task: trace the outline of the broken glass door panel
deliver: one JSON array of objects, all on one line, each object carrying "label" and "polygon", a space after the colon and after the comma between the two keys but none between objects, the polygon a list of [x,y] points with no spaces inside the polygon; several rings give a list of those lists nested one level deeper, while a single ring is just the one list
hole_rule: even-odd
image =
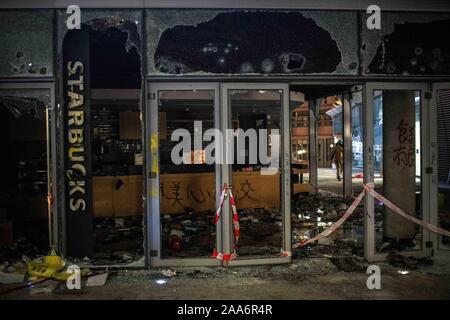
[{"label": "broken glass door panel", "polygon": [[[1,89],[0,91],[0,127],[4,151],[0,160],[1,167],[8,169],[4,171],[0,184],[0,194],[1,202],[0,209],[2,218],[6,224],[11,226],[11,236],[9,242],[17,241],[18,234],[25,245],[31,244],[30,255],[45,254],[48,249],[52,221],[48,219],[50,210],[46,196],[52,191],[51,163],[49,161],[51,155],[48,121],[46,110],[51,98],[51,89]],[[9,237],[5,234],[5,239]]]},{"label": "broken glass door panel", "polygon": [[354,192],[358,193],[362,191],[363,175],[363,128],[362,105],[362,91],[352,93],[351,108],[351,117],[352,125],[351,123],[352,145],[352,183]]},{"label": "broken glass door panel", "polygon": [[[422,219],[422,200],[421,157],[421,111],[420,91],[408,90],[373,90],[374,128],[374,174],[375,190],[407,213],[419,219]],[[422,228],[397,214],[375,198],[375,214],[376,252],[384,252],[392,250],[405,251],[416,251],[422,249]]]},{"label": "broken glass door panel", "polygon": [[[266,160],[281,158],[282,127],[281,129],[282,95],[282,90],[228,90],[228,96],[230,103],[232,129],[234,129],[233,149],[228,149],[226,155],[232,154],[232,171],[231,184],[236,203],[240,225],[240,236],[236,253],[240,256],[257,256],[278,255],[282,247],[283,231],[281,188],[281,164],[279,160],[276,166]],[[275,135],[278,131],[279,135],[278,142]],[[269,155],[270,159],[266,159]]]},{"label": "broken glass door panel", "polygon": [[161,250],[163,258],[210,257],[216,244],[216,237],[214,221],[214,215],[216,207],[216,194],[215,165],[206,163],[205,150],[210,141],[203,141],[203,133],[207,130],[215,127],[214,118],[214,91],[208,90],[168,90],[158,92],[160,180]]},{"label": "broken glass door panel", "polygon": [[[438,223],[440,227],[446,230],[450,230],[450,129],[450,89],[441,89],[437,91],[437,108],[436,112],[437,116],[437,139],[438,161]],[[438,244],[439,249],[450,250],[450,238],[445,236],[440,236],[440,240]]]},{"label": "broken glass door panel", "polygon": [[308,102],[302,102],[291,111],[291,152],[292,156],[291,165],[292,173],[291,178],[291,182],[293,185],[293,193],[295,194],[303,192],[309,192],[310,185],[309,184],[309,109]]},{"label": "broken glass door panel", "polygon": [[51,100],[50,93],[50,89],[1,89],[0,91],[1,101],[2,105],[8,109],[12,113],[15,118],[19,118],[21,116],[27,114],[40,120],[45,121],[45,105],[49,104]]},{"label": "broken glass door panel", "polygon": [[318,161],[317,163],[318,177],[317,188],[319,188],[319,193],[329,199],[343,197],[343,174],[344,162],[343,127],[342,104],[341,100],[336,96],[328,96],[322,100],[318,110],[319,114],[317,118]]}]

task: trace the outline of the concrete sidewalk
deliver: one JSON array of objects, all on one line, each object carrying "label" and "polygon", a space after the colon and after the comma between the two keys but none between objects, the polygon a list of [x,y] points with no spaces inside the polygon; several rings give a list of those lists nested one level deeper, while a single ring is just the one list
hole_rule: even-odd
[{"label": "concrete sidewalk", "polygon": [[[31,295],[26,288],[0,296],[0,299],[154,299],[272,299],[450,299],[450,273],[448,261],[437,261],[432,266],[420,267],[416,270],[408,270],[408,274],[399,273],[403,270],[384,263],[379,264],[381,271],[381,290],[370,290],[365,286],[368,276],[363,269],[356,272],[346,272],[339,270],[328,258],[294,260],[294,264],[281,266],[259,266],[232,268],[171,268],[178,273],[169,279],[160,274],[162,269],[144,270],[117,270],[112,272],[105,286],[101,287],[84,287],[80,290],[59,289],[56,293]],[[158,284],[157,280],[166,279],[166,283]],[[0,290],[7,289],[3,285]]]}]

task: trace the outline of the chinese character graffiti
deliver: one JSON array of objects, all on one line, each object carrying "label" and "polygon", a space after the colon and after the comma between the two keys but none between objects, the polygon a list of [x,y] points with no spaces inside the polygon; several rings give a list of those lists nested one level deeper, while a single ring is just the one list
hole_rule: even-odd
[{"label": "chinese character graffiti", "polygon": [[399,166],[405,166],[410,167],[414,166],[415,162],[415,149],[414,125],[409,125],[402,119],[396,128],[398,133],[398,142],[399,146],[393,150],[394,154],[394,162]]},{"label": "chinese character graffiti", "polygon": [[196,189],[191,188],[191,186],[188,186],[187,189],[187,197],[188,201],[191,197],[195,202],[205,202],[206,200],[206,196],[203,191],[202,189],[194,190]]},{"label": "chinese character graffiti", "polygon": [[251,184],[247,179],[245,182],[240,184],[241,186],[240,190],[238,190],[243,192],[242,196],[238,199],[241,200],[247,197],[248,198],[254,200],[256,200],[249,194],[254,191]]},{"label": "chinese character graffiti", "polygon": [[172,184],[169,188],[171,189],[171,195],[172,193],[173,197],[167,197],[167,199],[173,200],[172,205],[172,206],[176,206],[174,205],[179,204],[180,206],[184,206],[183,205],[181,201],[184,199],[180,197],[180,182],[172,182]]},{"label": "chinese character graffiti", "polygon": [[183,212],[188,208],[199,211],[211,210],[215,205],[215,191],[214,186],[207,183],[201,186],[190,182],[191,181],[168,181],[164,183],[160,182],[160,191],[162,210],[164,213],[171,212],[169,213]]}]

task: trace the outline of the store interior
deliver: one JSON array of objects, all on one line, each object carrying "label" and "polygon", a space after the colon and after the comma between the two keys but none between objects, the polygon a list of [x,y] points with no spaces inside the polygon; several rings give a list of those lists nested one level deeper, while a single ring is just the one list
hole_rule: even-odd
[{"label": "store interior", "polygon": [[4,257],[14,257],[18,255],[33,256],[47,252],[49,247],[49,205],[47,199],[48,179],[46,110],[50,95],[50,90],[44,89],[40,90],[22,89],[24,90],[0,89],[0,138],[3,143],[2,157],[0,157],[0,166],[4,169],[0,183],[0,254]]},{"label": "store interior", "polygon": [[143,185],[143,156],[141,110],[141,59],[137,46],[127,46],[127,33],[111,26],[105,29],[91,29],[90,34],[91,113],[92,187],[92,207],[94,231],[94,252],[88,263],[93,264],[128,264],[142,262],[144,254]]}]

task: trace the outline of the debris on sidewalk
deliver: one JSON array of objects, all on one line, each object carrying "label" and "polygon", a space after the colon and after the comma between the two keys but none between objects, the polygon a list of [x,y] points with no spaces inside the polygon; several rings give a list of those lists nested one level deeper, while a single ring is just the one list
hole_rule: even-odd
[{"label": "debris on sidewalk", "polygon": [[348,272],[366,272],[367,268],[365,264],[357,259],[356,257],[350,256],[347,256],[343,257],[329,257],[328,259],[338,268],[343,271]]},{"label": "debris on sidewalk", "polygon": [[86,286],[89,287],[93,287],[104,286],[108,277],[109,273],[110,272],[106,272],[104,273],[103,273],[91,276],[87,279]]},{"label": "debris on sidewalk", "polygon": [[403,255],[399,252],[394,250],[390,252],[389,253],[387,257],[388,262],[393,266],[401,269],[405,269],[414,270],[421,266],[428,266],[433,264],[433,260],[429,258],[425,258],[407,257]]},{"label": "debris on sidewalk", "polygon": [[171,277],[175,276],[177,274],[176,271],[173,271],[169,269],[165,269],[164,271],[163,269],[161,273],[165,276],[170,278]]},{"label": "debris on sidewalk", "polygon": [[22,283],[24,280],[24,274],[7,273],[0,271],[0,284],[7,284]]},{"label": "debris on sidewalk", "polygon": [[29,295],[46,294],[50,294],[54,292],[59,286],[60,282],[53,280],[49,280],[44,282],[33,285],[29,288]]}]

